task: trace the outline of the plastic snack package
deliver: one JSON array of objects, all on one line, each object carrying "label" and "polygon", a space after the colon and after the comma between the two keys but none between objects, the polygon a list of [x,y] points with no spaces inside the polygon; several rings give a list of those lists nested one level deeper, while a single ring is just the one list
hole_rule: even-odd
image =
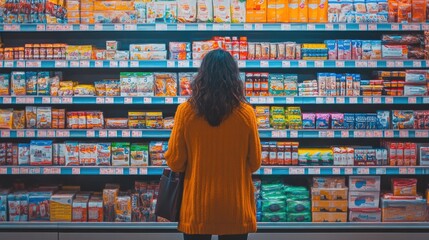
[{"label": "plastic snack package", "polygon": [[394,196],[417,196],[417,179],[411,178],[394,178],[396,179],[392,179],[392,187]]},{"label": "plastic snack package", "polygon": [[162,112],[147,112],[146,115],[146,128],[151,129],[162,129],[164,125],[163,120],[163,116]]},{"label": "plastic snack package", "polygon": [[97,96],[106,96],[106,85],[105,81],[95,81],[94,84],[96,95]]},{"label": "plastic snack package", "polygon": [[137,81],[138,83],[137,88],[137,92],[139,96],[154,96],[154,77],[153,73],[150,73],[140,72],[135,74],[137,74]]},{"label": "plastic snack package", "polygon": [[51,107],[37,107],[37,128],[40,129],[50,129],[52,125],[52,111]]},{"label": "plastic snack package", "polygon": [[179,88],[180,96],[189,96],[192,94],[191,83],[194,79],[196,77],[197,73],[179,73]]},{"label": "plastic snack package", "polygon": [[18,146],[18,165],[22,166],[29,165],[30,165],[30,144],[23,143],[19,143]]},{"label": "plastic snack package", "polygon": [[128,72],[121,72],[120,75],[120,82],[121,96],[137,96],[138,90],[137,86],[139,85],[137,75],[136,77],[136,73]]},{"label": "plastic snack package", "polygon": [[97,157],[97,144],[93,143],[79,143],[79,157],[80,165],[85,166],[94,166],[96,165]]},{"label": "plastic snack package", "polygon": [[155,83],[155,96],[177,96],[177,74],[175,73],[154,73]]},{"label": "plastic snack package", "polygon": [[231,7],[230,9],[231,4],[231,0],[213,0],[213,12],[214,18],[213,18],[215,23],[230,23],[231,21]]},{"label": "plastic snack package", "polygon": [[115,222],[131,222],[131,198],[128,194],[124,193],[120,195],[117,198],[115,209],[116,215]]},{"label": "plastic snack package", "polygon": [[26,94],[29,95],[37,95],[38,80],[38,76],[37,72],[26,72]]},{"label": "plastic snack package", "polygon": [[388,21],[391,22],[398,22],[398,0],[388,0]]},{"label": "plastic snack package", "polygon": [[163,121],[163,128],[166,129],[173,129],[174,125],[174,118],[172,117],[166,117],[168,118],[164,118]]},{"label": "plastic snack package", "polygon": [[0,74],[0,95],[10,95],[10,75],[8,74]]},{"label": "plastic snack package", "polygon": [[37,78],[37,94],[40,95],[50,95],[51,90],[50,72],[46,72],[48,71],[44,72],[39,72]]},{"label": "plastic snack package", "polygon": [[[339,22],[340,15],[342,14],[342,6],[340,1],[336,0],[329,0],[328,3],[328,22],[335,23]],[[346,15],[344,14],[343,14],[344,16]]]},{"label": "plastic snack package", "polygon": [[410,0],[399,0],[398,3],[398,22],[401,23],[408,23],[412,21],[411,15],[412,11],[412,5]]},{"label": "plastic snack package", "polygon": [[213,21],[213,0],[197,0],[197,22],[208,23],[214,22]]},{"label": "plastic snack package", "polygon": [[190,42],[170,42],[169,45],[169,51],[172,52],[190,52],[192,50],[192,46]]},{"label": "plastic snack package", "polygon": [[420,34],[383,34],[382,37],[382,41],[383,43],[392,44],[401,44],[408,45],[421,44],[423,36]]},{"label": "plastic snack package", "polygon": [[109,143],[97,143],[97,154],[96,165],[99,166],[110,166],[111,164],[111,144]]},{"label": "plastic snack package", "polygon": [[23,110],[14,110],[13,113],[13,129],[24,129],[25,127],[26,122],[25,121],[25,111]]},{"label": "plastic snack package", "polygon": [[128,127],[128,118],[106,118],[105,121],[105,128],[108,129],[127,129]]},{"label": "plastic snack package", "polygon": [[367,13],[367,8],[365,2],[365,0],[355,0],[354,3],[354,8],[356,13]]},{"label": "plastic snack package", "polygon": [[129,153],[130,155],[130,143],[120,142],[115,142],[111,144],[112,158],[112,166],[129,166],[130,164]]},{"label": "plastic snack package", "polygon": [[95,96],[96,94],[96,93],[95,89],[93,85],[85,84],[81,84],[79,85],[78,85],[73,88],[74,94],[76,96]]},{"label": "plastic snack package", "polygon": [[52,165],[52,141],[44,140],[32,140],[30,143],[30,165],[34,166],[47,165]]},{"label": "plastic snack package", "polygon": [[132,143],[130,149],[130,156],[131,166],[148,166],[149,162],[149,148],[147,144]]},{"label": "plastic snack package", "polygon": [[120,96],[120,81],[118,80],[110,80],[106,82],[106,96],[110,96],[108,97],[115,96]]},{"label": "plastic snack package", "polygon": [[79,143],[77,142],[65,142],[64,147],[65,145],[65,166],[78,166],[80,165],[79,156]]},{"label": "plastic snack package", "polygon": [[11,109],[0,109],[0,129],[12,129],[13,127],[13,110]]},{"label": "plastic snack package", "polygon": [[12,72],[11,75],[11,95],[16,96],[26,95],[26,81],[25,72]]},{"label": "plastic snack package", "polygon": [[146,8],[146,13],[147,23],[173,23],[177,22],[177,15],[178,7],[177,2],[160,1],[158,2],[149,2],[146,4],[147,10]]},{"label": "plastic snack package", "polygon": [[177,1],[178,7],[178,12],[177,16],[179,24],[180,23],[191,23],[196,22],[197,16],[197,0],[179,0]]}]

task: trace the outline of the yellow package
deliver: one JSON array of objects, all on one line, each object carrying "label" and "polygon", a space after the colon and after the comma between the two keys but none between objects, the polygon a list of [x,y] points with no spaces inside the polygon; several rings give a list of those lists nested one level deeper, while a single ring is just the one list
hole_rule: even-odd
[{"label": "yellow package", "polygon": [[267,3],[267,23],[276,23],[277,21],[277,0],[268,0]]},{"label": "yellow package", "polygon": [[129,11],[134,10],[134,2],[132,1],[116,1],[115,8],[115,10],[124,11]]},{"label": "yellow package", "polygon": [[318,6],[319,0],[308,0],[308,22],[317,22],[318,20]]},{"label": "yellow package", "polygon": [[246,4],[247,15],[246,16],[247,22],[259,23],[263,23],[267,21],[267,0],[248,0]]},{"label": "yellow package", "polygon": [[50,202],[50,221],[53,222],[70,222],[72,219],[72,204],[74,196],[74,194],[60,193],[52,195]]},{"label": "yellow package", "polygon": [[214,20],[215,23],[230,23],[231,21],[231,10],[230,12],[231,1],[229,0],[213,0]]},{"label": "yellow package", "polygon": [[298,22],[299,16],[299,1],[301,0],[289,0],[289,5],[288,3],[289,9],[289,22],[294,23]]},{"label": "yellow package", "polygon": [[246,22],[246,0],[232,0],[231,3],[231,13],[232,23],[242,23]]},{"label": "yellow package", "polygon": [[276,10],[276,22],[284,23],[289,22],[288,14],[289,10],[288,4],[288,0],[276,0],[277,9]]},{"label": "yellow package", "polygon": [[298,21],[301,22],[308,22],[308,0],[299,0],[299,14]]},{"label": "yellow package", "polygon": [[81,18],[95,17],[94,16],[94,12],[92,11],[81,11]]},{"label": "yellow package", "polygon": [[68,11],[67,14],[67,18],[73,18],[77,19],[75,18],[80,18],[80,11]]},{"label": "yellow package", "polygon": [[0,129],[12,129],[13,123],[13,110],[9,109],[0,109]]},{"label": "yellow package", "polygon": [[326,0],[319,0],[318,5],[318,17],[317,22],[323,23],[328,22],[328,1]]},{"label": "yellow package", "polygon": [[94,9],[94,3],[81,3],[81,11],[91,11],[91,13]]},{"label": "yellow package", "polygon": [[102,11],[115,10],[116,8],[116,1],[95,1],[94,4],[94,11]]},{"label": "yellow package", "polygon": [[68,13],[70,11],[79,11],[80,5],[79,1],[67,1],[67,9]]}]

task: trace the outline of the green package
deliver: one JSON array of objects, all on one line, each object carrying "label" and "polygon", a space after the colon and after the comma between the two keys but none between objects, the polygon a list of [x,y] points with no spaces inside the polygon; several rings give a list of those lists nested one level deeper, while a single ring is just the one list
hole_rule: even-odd
[{"label": "green package", "polygon": [[298,213],[307,212],[311,211],[311,204],[309,200],[287,200],[287,204],[286,211],[289,213]]},{"label": "green package", "polygon": [[303,213],[288,213],[287,216],[287,222],[311,222],[312,218],[311,217],[311,212],[307,212]]},{"label": "green package", "polygon": [[286,212],[277,212],[273,213],[263,213],[262,216],[262,222],[286,222]]},{"label": "green package", "polygon": [[149,160],[148,145],[146,144],[133,143],[130,148],[130,154],[131,166],[148,166]]},{"label": "green package", "polygon": [[286,207],[286,201],[284,200],[263,200],[262,203],[262,212],[266,213],[269,212],[274,212],[285,211]]},{"label": "green package", "polygon": [[269,92],[271,96],[283,96],[285,91],[284,90],[284,75],[282,74],[270,74],[269,77]]}]

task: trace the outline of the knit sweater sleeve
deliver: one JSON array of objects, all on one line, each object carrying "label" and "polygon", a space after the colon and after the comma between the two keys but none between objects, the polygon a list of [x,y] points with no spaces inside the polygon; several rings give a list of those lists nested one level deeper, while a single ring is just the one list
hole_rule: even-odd
[{"label": "knit sweater sleeve", "polygon": [[248,163],[249,167],[252,173],[256,171],[260,168],[262,159],[261,154],[261,150],[262,152],[261,146],[258,129],[257,130],[256,116],[253,110],[254,109],[252,109],[249,114],[250,129],[251,129],[248,141],[249,141],[248,156],[247,155]]},{"label": "knit sweater sleeve", "polygon": [[175,123],[169,140],[168,149],[165,155],[167,161],[167,165],[175,172],[184,172],[186,168],[187,160],[188,160],[187,147],[184,135],[185,129],[184,130],[185,122],[184,113],[185,109],[184,108],[184,103],[178,107],[176,112],[175,119],[174,118]]}]

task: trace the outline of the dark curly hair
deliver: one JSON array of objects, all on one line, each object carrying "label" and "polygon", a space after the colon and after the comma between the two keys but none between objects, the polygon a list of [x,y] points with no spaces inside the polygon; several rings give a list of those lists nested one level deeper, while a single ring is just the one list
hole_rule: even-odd
[{"label": "dark curly hair", "polygon": [[211,126],[219,126],[223,120],[231,114],[235,108],[239,107],[242,102],[247,102],[244,94],[243,83],[240,79],[240,74],[238,66],[236,62],[230,54],[226,51],[220,49],[209,52],[205,57],[202,62],[197,75],[191,85],[192,93],[189,101],[198,115],[205,118]]}]

